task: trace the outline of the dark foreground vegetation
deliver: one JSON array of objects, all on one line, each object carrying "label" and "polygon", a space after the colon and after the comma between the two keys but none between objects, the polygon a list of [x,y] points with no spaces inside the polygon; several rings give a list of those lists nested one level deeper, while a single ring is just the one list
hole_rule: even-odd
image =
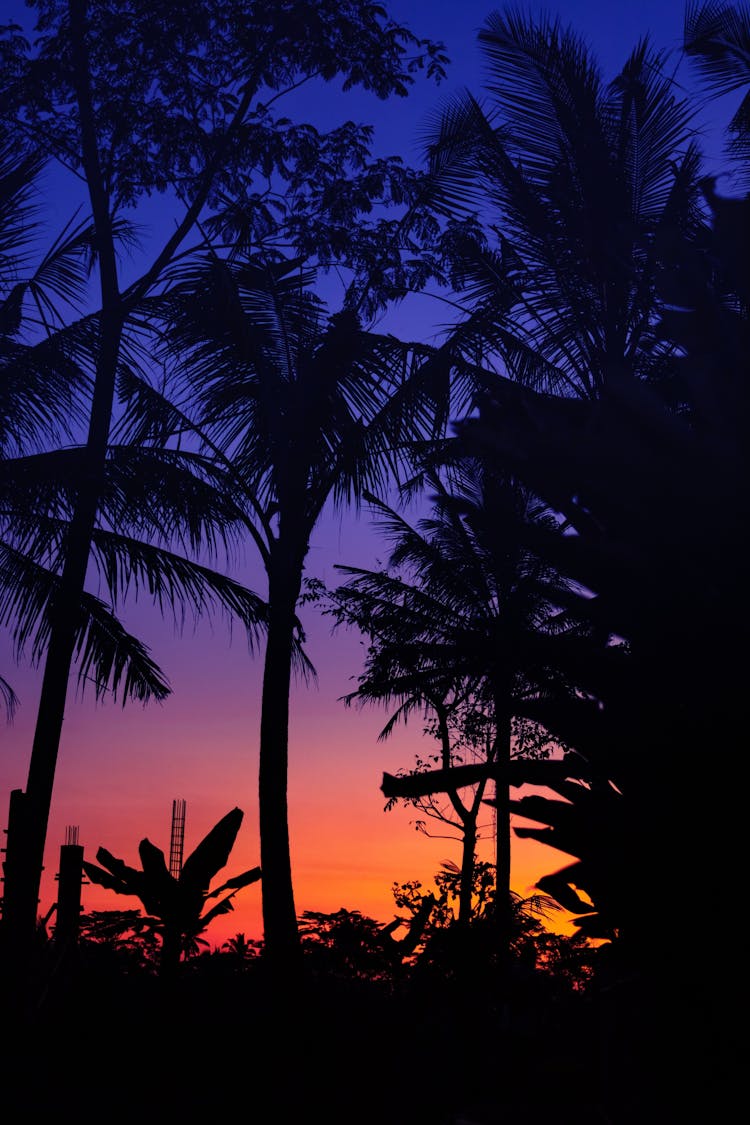
[{"label": "dark foreground vegetation", "polygon": [[199,925],[176,961],[166,922],[134,910],[83,913],[77,937],[40,924],[23,1012],[4,1044],[2,1068],[4,1106],[81,1120],[126,1121],[137,1115],[145,1121],[245,1112],[263,1120],[390,1123],[401,1125],[505,1125],[517,1120],[568,1125],[629,1125],[636,1122],[729,1121],[742,1075],[742,1044],[733,1025],[704,1025],[726,1007],[720,996],[713,1013],[702,1008],[699,991],[671,998],[668,1024],[652,1023],[662,1008],[646,974],[637,974],[616,941],[599,943],[548,928],[555,903],[544,896],[512,897],[510,949],[503,956],[489,865],[479,863],[469,919],[459,917],[460,869],[446,866],[427,895],[416,882],[393,887],[399,913],[389,926],[344,908],[330,915],[307,911],[299,920],[303,954],[302,971],[286,989],[264,955],[263,943],[239,934],[211,949]]},{"label": "dark foreground vegetation", "polygon": [[630,1054],[641,1040],[637,995],[609,990],[612,973],[605,950],[596,953],[552,935],[541,939],[541,927],[519,943],[507,986],[500,986],[491,918],[462,935],[455,930],[438,930],[419,955],[404,962],[375,925],[355,913],[340,911],[334,916],[306,918],[304,976],[294,990],[280,992],[268,974],[261,951],[238,936],[221,949],[191,957],[166,979],[141,947],[86,940],[62,959],[51,944],[40,962],[47,988],[31,1021],[9,1043],[3,1057],[5,1097],[45,1114],[75,1114],[79,1120],[120,1120],[136,1115],[147,1121],[241,1112],[255,1118],[294,1121],[430,1123],[541,1121],[595,1123],[648,1120],[654,1092],[634,1083],[639,1061]]}]

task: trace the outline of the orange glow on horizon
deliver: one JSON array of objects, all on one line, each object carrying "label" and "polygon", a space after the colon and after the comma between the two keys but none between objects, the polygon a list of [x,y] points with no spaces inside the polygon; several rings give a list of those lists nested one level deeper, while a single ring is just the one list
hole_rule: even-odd
[{"label": "orange glow on horizon", "polygon": [[[163,704],[144,707],[78,700],[70,693],[57,770],[40,906],[43,915],[55,900],[59,851],[68,825],[77,825],[86,860],[93,861],[100,845],[138,868],[138,842],[146,836],[168,855],[173,798],[186,799],[185,857],[226,812],[238,805],[245,813],[234,851],[213,884],[259,864],[257,796],[260,660],[249,656],[241,637],[230,644],[222,630],[202,624],[193,636],[177,639],[163,626],[144,614],[133,628],[148,640],[170,677],[175,693]],[[360,667],[363,651],[358,638],[343,632],[332,638],[327,623],[316,623],[310,631],[310,649],[319,671],[318,686],[294,688],[291,704],[289,798],[291,850],[297,912],[356,910],[385,924],[397,916],[391,885],[417,879],[427,891],[444,860],[460,860],[458,841],[427,838],[412,827],[417,811],[401,805],[386,813],[380,787],[383,773],[409,767],[425,742],[419,722],[400,728],[384,743],[377,741],[387,713],[346,707],[340,701]],[[1,730],[0,793],[6,802],[11,789],[25,787],[39,682],[27,676],[20,682],[22,706],[13,725]],[[262,937],[261,889],[256,883],[237,892],[234,911],[213,921],[205,936],[214,949],[239,931],[256,940]],[[534,880],[568,862],[568,857],[525,839],[513,841],[513,887],[525,897],[534,892]],[[82,896],[84,910],[135,909],[139,902],[87,884]],[[480,844],[480,856],[491,861],[494,846],[489,838]],[[0,811],[3,827],[7,821],[7,805]],[[559,930],[557,919],[545,923]]]}]

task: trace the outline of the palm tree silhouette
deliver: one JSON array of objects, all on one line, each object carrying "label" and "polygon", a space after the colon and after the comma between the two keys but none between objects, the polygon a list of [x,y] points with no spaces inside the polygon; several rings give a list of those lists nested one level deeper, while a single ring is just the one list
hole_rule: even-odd
[{"label": "palm tree silhouette", "polygon": [[[38,238],[35,209],[30,202],[45,162],[30,154],[19,164],[16,151],[5,145],[0,152],[0,208],[3,284],[0,293],[0,455],[3,470],[0,491],[0,623],[9,630],[18,655],[42,661],[52,624],[52,607],[60,581],[60,559],[81,471],[80,427],[90,388],[86,348],[97,317],[87,317],[74,326],[62,327],[61,306],[76,304],[88,273],[94,234],[90,223],[70,224],[29,269],[29,244]],[[109,444],[99,524],[94,532],[94,561],[114,603],[124,595],[126,585],[147,586],[181,615],[192,595],[199,602],[215,598],[241,615],[262,616],[262,605],[227,578],[163,548],[164,541],[192,549],[214,537],[214,544],[238,513],[231,513],[208,467],[195,458]],[[116,693],[139,700],[160,699],[170,690],[143,645],[123,628],[109,604],[83,591],[76,608],[74,655],[82,688],[89,682],[97,694]],[[3,678],[3,696],[11,706],[14,698],[10,684]],[[154,544],[142,538],[151,532]]]},{"label": "palm tree silhouette", "polygon": [[[549,672],[538,664],[536,633],[560,632],[570,626],[559,606],[568,594],[564,582],[523,543],[519,534],[528,524],[549,525],[551,515],[515,481],[474,458],[457,456],[450,464],[447,484],[435,470],[426,477],[433,494],[433,511],[414,528],[392,508],[371,498],[379,526],[393,545],[387,571],[341,566],[350,579],[332,595],[340,616],[375,638],[358,689],[347,698],[370,702],[400,702],[386,729],[415,709],[427,706],[437,713],[443,750],[441,768],[450,772],[453,761],[447,726],[449,714],[469,708],[488,744],[484,756],[495,780],[494,804],[497,810],[496,879],[497,920],[506,942],[510,917],[503,915],[503,904],[510,904],[510,850],[511,836],[509,764],[513,755],[512,721],[522,699],[548,689]],[[469,802],[462,800],[454,787],[447,792],[463,838],[462,887],[462,920],[470,915],[477,819],[490,773],[485,769]]]},{"label": "palm tree silhouette", "polygon": [[511,6],[488,17],[479,34],[487,71],[484,101],[467,92],[455,96],[437,115],[425,138],[434,205],[453,219],[476,212],[485,225],[483,238],[454,236],[455,278],[467,314],[451,334],[455,353],[469,363],[483,362],[491,371],[548,392],[577,397],[596,398],[614,368],[642,378],[657,377],[670,350],[665,341],[656,342],[653,331],[660,304],[655,277],[674,240],[701,228],[704,220],[698,189],[699,154],[691,140],[691,105],[677,95],[661,55],[642,39],[613,80],[606,84],[584,39],[552,17],[534,16]]},{"label": "palm tree silhouette", "polygon": [[[153,56],[147,89],[134,92],[126,64],[107,53],[115,39],[97,21],[108,14],[89,9],[83,0],[73,0],[64,14],[51,12],[45,35],[35,43],[40,56],[29,60],[18,36],[4,40],[10,64],[3,82],[3,120],[11,119],[13,139],[31,134],[38,148],[81,176],[91,209],[86,267],[96,264],[99,297],[97,313],[66,324],[54,333],[65,355],[84,372],[87,396],[77,409],[77,449],[58,456],[63,475],[51,514],[32,543],[31,564],[52,555],[54,580],[49,582],[45,607],[20,605],[21,613],[42,621],[42,683],[24,802],[22,894],[4,914],[4,929],[12,926],[17,954],[33,940],[47,829],[71,666],[83,652],[83,666],[88,672],[94,652],[90,629],[82,651],[81,612],[88,568],[96,554],[113,596],[118,598],[131,582],[147,585],[157,575],[156,601],[169,600],[175,579],[177,600],[202,607],[214,598],[244,606],[257,627],[259,602],[224,584],[222,593],[206,568],[190,570],[174,549],[187,544],[194,550],[227,533],[226,496],[221,501],[206,468],[187,456],[112,448],[111,430],[119,383],[137,381],[147,316],[143,304],[192,228],[213,187],[223,152],[256,91],[253,83],[228,113],[228,129],[197,177],[186,213],[139,278],[124,287],[119,249],[124,226],[117,213],[144,192],[164,188],[170,177],[164,137],[149,133],[147,162],[139,164],[129,133],[150,116],[134,121],[133,97],[148,98],[158,84],[178,79],[174,55]],[[163,680],[136,649],[125,659],[122,629],[108,645],[116,679],[132,668],[132,681],[123,685],[145,694],[165,692]],[[13,545],[25,544],[31,532],[19,505],[13,514]],[[80,279],[63,258],[55,275],[69,301],[72,283]],[[10,593],[16,614],[26,579],[15,556],[16,572]],[[200,487],[225,514],[215,521],[216,508],[197,513]],[[168,533],[150,553],[146,537],[155,527]],[[148,21],[145,17],[128,28],[137,43]],[[32,577],[38,592],[47,576],[37,567]],[[41,85],[44,125],[35,117]],[[112,104],[118,104],[114,123],[109,116]],[[54,454],[46,454],[49,469],[54,469]],[[145,58],[152,46],[140,40]],[[41,503],[33,515],[45,516]],[[121,123],[130,114],[130,127]]]},{"label": "palm tree silhouette", "polygon": [[[67,688],[67,673],[50,656],[62,611],[68,627],[68,664],[77,666],[79,690],[139,701],[165,698],[169,684],[143,644],[125,629],[115,613],[126,597],[146,594],[163,609],[172,608],[178,626],[187,613],[220,609],[244,622],[252,643],[263,624],[266,605],[247,589],[210,566],[236,532],[241,515],[223,489],[216,471],[207,461],[186,451],[149,449],[125,442],[107,442],[98,479],[97,507],[87,556],[110,600],[81,589],[73,598],[63,578],[79,495],[86,477],[87,456],[81,440],[91,396],[99,318],[96,313],[70,322],[65,313],[81,304],[96,241],[91,222],[70,223],[35,263],[28,247],[38,235],[34,208],[29,204],[45,162],[32,152],[21,159],[11,144],[0,145],[0,250],[4,264],[0,304],[0,455],[3,471],[0,486],[0,625],[9,631],[17,658],[45,665],[45,678],[26,792],[17,791],[12,803],[3,902],[3,934],[17,954],[33,937],[59,734],[50,744],[55,713],[48,708],[52,680]],[[0,695],[10,713],[16,701],[10,682],[0,678]],[[118,237],[122,225],[115,223],[112,237]]]},{"label": "palm tree silhouette", "polygon": [[[487,449],[565,513],[578,534],[548,546],[547,558],[594,595],[579,609],[629,645],[611,643],[598,659],[578,660],[580,698],[549,710],[548,721],[582,751],[617,791],[597,807],[586,798],[577,823],[564,824],[565,810],[548,808],[544,823],[574,842],[583,865],[546,884],[553,894],[570,894],[569,881],[586,876],[604,913],[617,918],[625,954],[619,997],[634,1027],[646,1029],[646,1049],[637,1063],[638,1082],[668,1091],[689,1080],[698,1098],[713,1088],[714,1076],[732,1050],[721,1030],[737,986],[737,967],[711,955],[701,934],[691,930],[678,941],[644,906],[646,872],[668,872],[672,901],[687,901],[704,885],[722,899],[743,876],[731,857],[741,855],[746,797],[731,784],[717,783],[717,816],[706,785],[717,748],[734,745],[744,726],[742,668],[735,639],[746,631],[744,548],[747,533],[748,303],[747,232],[750,228],[748,199],[721,199],[711,181],[704,186],[712,215],[711,229],[675,242],[668,272],[658,279],[665,305],[654,331],[669,359],[662,379],[647,384],[612,371],[597,401],[573,403],[498,386],[464,436]],[[694,16],[692,49],[705,51],[712,69],[720,46],[706,30],[714,16],[738,30],[743,23],[718,4]],[[678,1045],[679,1066],[662,1069],[654,1062],[666,1035]],[[603,847],[616,862],[601,866]],[[600,851],[591,847],[591,825]]]},{"label": "palm tree silhouette", "polygon": [[[310,539],[327,504],[357,503],[367,490],[379,492],[410,463],[414,442],[430,440],[444,425],[445,404],[430,350],[362,330],[356,313],[346,310],[330,316],[308,287],[313,277],[294,262],[276,262],[239,254],[223,260],[212,254],[181,269],[171,291],[172,317],[169,336],[176,351],[179,390],[171,392],[172,401],[193,423],[206,449],[230,475],[234,498],[245,505],[248,527],[268,575],[268,626],[262,690],[259,791],[265,949],[271,962],[299,962],[299,943],[289,851],[287,796],[290,677],[296,657],[298,670],[309,674],[311,666],[301,651],[302,633],[297,610]],[[164,419],[156,407],[155,426]]]}]

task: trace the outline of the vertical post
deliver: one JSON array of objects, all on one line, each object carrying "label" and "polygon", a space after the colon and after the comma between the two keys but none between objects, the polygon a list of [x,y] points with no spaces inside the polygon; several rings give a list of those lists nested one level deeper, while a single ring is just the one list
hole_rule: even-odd
[{"label": "vertical post", "polygon": [[33,930],[23,934],[24,924],[31,916],[36,921],[39,900],[35,893],[33,907],[29,901],[31,881],[29,877],[29,845],[28,800],[23,790],[15,788],[10,795],[6,844],[3,868],[2,931],[6,952],[11,959],[19,956],[24,946],[30,947],[34,937]]},{"label": "vertical post", "polygon": [[57,915],[54,937],[55,945],[68,947],[77,943],[80,929],[83,847],[78,844],[78,828],[70,826],[66,830],[65,842],[60,848],[60,858]]},{"label": "vertical post", "polygon": [[36,944],[36,929],[39,901],[31,859],[29,815],[30,809],[27,795],[22,789],[14,789],[10,795],[3,874],[2,919],[0,925],[0,985],[6,1022],[19,1027],[28,1019],[32,998],[32,969]]}]

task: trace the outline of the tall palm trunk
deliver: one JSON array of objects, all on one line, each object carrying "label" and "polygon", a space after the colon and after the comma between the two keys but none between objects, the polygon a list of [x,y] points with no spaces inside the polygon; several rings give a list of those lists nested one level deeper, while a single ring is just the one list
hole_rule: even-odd
[{"label": "tall palm trunk", "polygon": [[509,706],[509,696],[504,692],[499,692],[494,700],[495,726],[495,744],[493,757],[497,771],[495,775],[496,844],[495,914],[497,929],[497,950],[500,988],[506,990],[508,982],[510,967],[510,948],[512,932],[511,887],[511,812],[510,803],[509,766],[511,755],[511,716]]},{"label": "tall palm trunk", "polygon": [[286,975],[301,963],[301,951],[294,899],[291,866],[287,801],[288,764],[289,704],[297,602],[301,586],[302,566],[297,553],[282,535],[273,544],[269,565],[269,596],[268,623],[261,705],[259,777],[259,817],[264,935],[264,946],[270,970]]},{"label": "tall palm trunk", "polygon": [[[49,816],[77,626],[78,607],[81,603],[105,470],[123,320],[111,216],[100,163],[88,77],[89,67],[85,36],[86,0],[70,0],[69,9],[75,62],[76,92],[80,115],[83,164],[90,197],[96,234],[101,296],[98,351],[89,425],[74,510],[64,545],[63,570],[51,610],[50,638],[45,665],[20,828],[23,845],[16,864],[8,873],[14,882],[9,899],[10,911],[4,910],[4,926],[12,957],[22,961],[28,954],[34,937]],[[17,827],[9,823],[9,834]]]}]

